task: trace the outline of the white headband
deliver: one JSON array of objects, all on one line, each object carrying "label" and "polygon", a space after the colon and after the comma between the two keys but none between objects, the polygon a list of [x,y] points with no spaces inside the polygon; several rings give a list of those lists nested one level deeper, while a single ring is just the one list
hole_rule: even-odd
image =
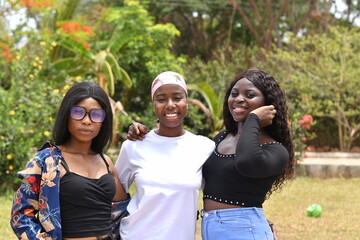
[{"label": "white headband", "polygon": [[178,73],[170,71],[166,71],[158,75],[153,81],[151,87],[151,95],[152,99],[153,99],[155,91],[160,87],[167,84],[174,84],[178,85],[184,89],[187,96],[187,87],[184,79],[182,75]]}]

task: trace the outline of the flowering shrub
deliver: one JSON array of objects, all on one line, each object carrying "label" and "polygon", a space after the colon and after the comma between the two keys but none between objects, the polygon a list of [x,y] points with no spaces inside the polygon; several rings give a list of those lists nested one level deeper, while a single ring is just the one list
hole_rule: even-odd
[{"label": "flowering shrub", "polygon": [[11,51],[8,45],[4,43],[0,42],[0,47],[1,55],[4,59],[7,62],[11,62],[13,60],[14,56],[11,52]]},{"label": "flowering shrub", "polygon": [[43,1],[37,0],[13,0],[8,2],[13,6],[18,5],[21,7],[23,7],[39,9],[47,7],[51,7],[55,5],[56,3],[56,1],[42,0]]},{"label": "flowering shrub", "polygon": [[88,42],[90,38],[94,36],[94,33],[91,27],[80,23],[75,21],[66,21],[62,22],[58,22],[56,25],[58,28],[57,32],[60,36],[64,38],[68,37],[75,40],[81,43],[87,50],[91,49]]},{"label": "flowering shrub", "polygon": [[40,147],[46,141],[51,139],[51,134],[56,112],[59,104],[64,94],[69,88],[70,82],[64,81],[60,83],[46,79],[44,75],[43,71],[47,69],[48,61],[46,52],[52,47],[51,43],[41,42],[32,46],[33,53],[28,50],[19,50],[13,54],[15,57],[12,62],[6,65],[2,64],[0,67],[1,73],[4,72],[5,66],[12,73],[7,82],[6,87],[0,80],[0,113],[1,117],[0,140],[0,189],[3,191],[12,188],[17,184],[19,180],[16,176],[16,172],[24,168],[26,163],[34,153],[29,149],[35,149]]},{"label": "flowering shrub", "polygon": [[310,151],[311,149],[307,144],[308,141],[316,137],[316,133],[311,131],[311,128],[315,123],[312,116],[308,114],[302,115],[298,112],[293,114],[290,124],[290,128],[292,132],[294,147],[296,152],[296,156],[297,160],[301,160],[301,158],[306,157],[304,154],[305,151]]},{"label": "flowering shrub", "polygon": [[298,119],[298,123],[304,128],[302,129],[308,130],[310,129],[312,122],[313,124],[313,119],[311,115],[305,114],[307,115],[304,115],[299,121]]},{"label": "flowering shrub", "polygon": [[0,186],[0,189],[10,188],[9,183],[17,183],[15,176],[16,172],[23,168],[33,153],[29,151],[32,148],[39,148],[43,142],[51,139],[51,132],[55,117],[56,109],[54,104],[59,102],[62,95],[53,93],[51,87],[46,82],[38,83],[27,81],[23,84],[7,90],[0,88],[0,113],[3,117],[1,122],[0,137],[0,182],[6,184],[5,186]]},{"label": "flowering shrub", "polygon": [[5,35],[0,42],[0,47],[1,57],[7,62],[11,62],[14,58],[15,57],[13,53],[10,48],[10,40],[9,36]]}]

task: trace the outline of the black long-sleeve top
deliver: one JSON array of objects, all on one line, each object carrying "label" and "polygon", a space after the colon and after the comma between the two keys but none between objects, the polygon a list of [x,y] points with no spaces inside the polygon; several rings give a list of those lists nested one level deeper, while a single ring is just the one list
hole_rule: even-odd
[{"label": "black long-sleeve top", "polygon": [[203,175],[205,182],[204,194],[203,198],[225,203],[247,207],[262,207],[266,194],[271,188],[275,180],[283,171],[289,159],[289,154],[285,147],[277,142],[271,142],[260,145],[259,138],[259,118],[254,114],[249,114],[245,122],[238,140],[235,154],[220,154],[217,149],[219,144],[226,136],[230,132],[226,131],[220,132],[214,139],[216,146],[215,150],[205,163],[203,167]]}]

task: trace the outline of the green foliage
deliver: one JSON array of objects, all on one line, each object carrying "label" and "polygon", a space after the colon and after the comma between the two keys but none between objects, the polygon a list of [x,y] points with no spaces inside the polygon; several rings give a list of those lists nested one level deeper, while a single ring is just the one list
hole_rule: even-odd
[{"label": "green foliage", "polygon": [[[268,54],[268,65],[274,73],[278,74],[282,80],[288,95],[297,111],[302,112],[306,111],[315,117],[330,117],[338,124],[340,150],[349,150],[354,140],[359,137],[360,127],[360,89],[358,86],[360,71],[360,42],[356,39],[360,39],[360,32],[356,29],[348,29],[337,27],[330,27],[328,33],[321,35],[316,35],[304,37],[299,37],[291,36],[287,44],[289,48],[277,48],[275,52]],[[309,99],[305,103],[303,99]]]},{"label": "green foliage", "polygon": [[[151,102],[150,95],[150,85],[155,76],[164,71],[170,70],[182,73],[186,60],[181,57],[177,57],[170,52],[171,47],[174,40],[180,33],[173,24],[156,24],[153,17],[149,15],[148,11],[138,3],[133,1],[130,1],[122,7],[114,8],[109,8],[101,14],[100,19],[111,29],[110,33],[111,37],[108,43],[120,65],[130,73],[133,84],[130,89],[126,88],[121,84],[116,84],[114,98],[120,100],[126,109],[135,109],[136,113],[140,115],[148,108]],[[103,31],[104,24],[99,24],[94,31],[97,33]],[[104,42],[110,37],[103,34],[100,36]]]},{"label": "green foliage", "polygon": [[186,118],[184,120],[184,128],[190,131],[195,134],[206,136],[210,138],[214,137],[213,136],[211,129],[211,127],[207,119],[206,120],[206,115],[197,107],[191,104],[189,104],[189,105]]},{"label": "green foliage", "polygon": [[[241,46],[236,49],[219,49],[213,53],[214,59],[210,61],[204,61],[199,58],[193,58],[185,70],[185,77],[187,81],[190,92],[190,97],[200,100],[208,109],[210,116],[206,120],[206,125],[209,125],[209,136],[213,137],[223,128],[222,107],[223,107],[224,97],[226,89],[234,77],[241,71],[248,68],[247,62],[249,59],[246,54],[254,50],[248,49],[243,46]],[[200,113],[204,114],[204,110]],[[194,126],[196,130],[198,126]]]},{"label": "green foliage", "polygon": [[[164,70],[182,71],[181,65],[185,62],[182,58],[175,57],[169,50],[172,45],[172,41],[179,33],[172,24],[155,24],[152,18],[139,4],[130,4],[116,8],[104,8],[91,29],[91,20],[78,12],[79,1],[70,1],[62,2],[58,1],[55,6],[36,7],[30,6],[26,9],[27,19],[36,19],[36,29],[25,30],[26,24],[20,25],[13,31],[13,37],[4,37],[0,39],[1,54],[0,59],[0,114],[5,117],[1,118],[0,141],[0,189],[5,190],[13,188],[18,181],[15,173],[21,169],[34,153],[34,149],[38,148],[46,141],[51,139],[51,132],[58,106],[65,91],[75,82],[83,80],[97,81],[112,93],[116,91],[117,95],[125,98],[127,94],[120,94],[126,89],[116,89],[115,85],[118,80],[122,81],[121,87],[131,87],[130,77],[127,71],[131,70],[138,81],[135,90],[145,89],[148,96],[148,89],[139,86],[149,85],[153,77],[148,78],[149,74],[154,76]],[[127,131],[127,127],[135,117],[142,114],[139,108],[139,114],[134,112],[130,114],[115,112],[116,119],[120,122],[118,131]],[[17,4],[13,10],[21,9]],[[149,122],[155,123],[149,115]]]},{"label": "green foliage", "polygon": [[223,92],[217,94],[213,87],[211,87],[208,83],[204,82],[200,82],[196,84],[188,84],[188,86],[189,90],[193,90],[199,92],[204,100],[208,109],[203,109],[205,115],[209,115],[207,117],[207,123],[210,127],[210,136],[215,136],[218,132],[222,130],[223,126],[222,108],[223,104],[224,96]]},{"label": "green foliage", "polygon": [[1,181],[0,189],[3,191],[14,187],[18,181],[15,175],[17,171],[24,168],[25,164],[30,158],[33,153],[30,149],[40,147],[46,141],[51,139],[51,133],[57,109],[53,107],[58,104],[62,95],[65,90],[54,89],[51,85],[45,82],[34,81],[25,76],[13,74],[14,78],[19,77],[20,80],[14,80],[14,84],[11,88],[6,90],[0,87],[0,112],[3,117],[1,121],[0,138],[0,183]]},{"label": "green foliage", "polygon": [[[0,72],[7,72],[11,73],[4,78],[0,88],[0,111],[1,117],[0,140],[0,187],[1,191],[13,188],[19,180],[15,177],[16,172],[23,168],[34,152],[32,149],[41,147],[44,142],[51,139],[51,133],[58,105],[65,92],[69,87],[73,80],[64,80],[60,83],[49,79],[51,77],[47,73],[49,62],[49,52],[53,47],[50,42],[40,41],[29,39],[32,43],[31,47],[18,49],[12,48],[13,59],[8,62],[1,62],[0,67]],[[0,61],[4,61],[1,57]]]},{"label": "green foliage", "polygon": [[201,60],[200,58],[193,58],[189,63],[185,71],[187,78],[188,83],[206,82],[210,85],[215,89],[217,93],[224,92],[231,81],[238,73],[250,67],[249,62],[252,62],[249,58],[248,54],[253,54],[254,50],[241,45],[236,48],[221,48],[213,51],[213,59],[208,61]]}]

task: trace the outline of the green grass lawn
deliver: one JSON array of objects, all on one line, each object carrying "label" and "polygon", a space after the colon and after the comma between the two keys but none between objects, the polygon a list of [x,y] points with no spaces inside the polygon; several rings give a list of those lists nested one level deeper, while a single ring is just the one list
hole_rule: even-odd
[{"label": "green grass lawn", "polygon": [[[319,179],[299,177],[290,183],[279,193],[273,194],[270,199],[266,201],[264,207],[267,218],[276,224],[279,240],[360,240],[360,203],[359,199],[360,193],[360,178],[352,179]],[[9,216],[12,194],[0,196],[0,240],[17,240],[9,226]],[[307,217],[306,211],[307,207],[315,203],[321,205],[323,209],[322,217],[317,218]],[[200,231],[200,219],[198,222],[197,240],[201,240]],[[203,205],[199,200],[199,210]]]},{"label": "green grass lawn", "polygon": [[15,235],[9,225],[10,217],[10,212],[12,204],[13,193],[9,194],[1,194],[0,197],[0,240],[15,240],[17,239]]},{"label": "green grass lawn", "polygon": [[[299,177],[290,182],[278,193],[273,194],[264,204],[264,210],[268,219],[275,223],[279,240],[360,240],[360,203],[359,199],[360,193],[360,178],[348,179],[321,179]],[[320,204],[323,210],[320,218],[307,217],[306,209],[313,204]],[[201,240],[200,231],[200,222],[198,222],[198,227],[197,240]]]},{"label": "green grass lawn", "polygon": [[[360,193],[360,178],[350,179],[324,179],[302,178],[299,177],[284,188],[281,192],[274,195],[265,203],[264,207],[266,216],[276,224],[280,240],[360,240],[360,203],[359,199]],[[320,218],[307,217],[306,208],[313,204],[321,204],[323,211]]]}]

